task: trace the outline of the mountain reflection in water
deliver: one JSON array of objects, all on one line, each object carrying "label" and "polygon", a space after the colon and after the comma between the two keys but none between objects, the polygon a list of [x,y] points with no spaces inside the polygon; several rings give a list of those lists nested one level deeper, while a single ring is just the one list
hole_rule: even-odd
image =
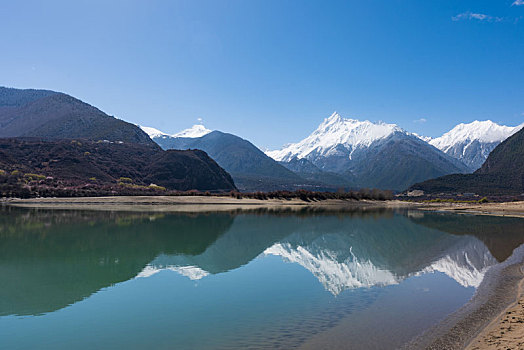
[{"label": "mountain reflection in water", "polygon": [[483,216],[463,216],[435,213],[319,213],[197,214],[193,215],[31,210],[4,208],[0,214],[0,271],[3,281],[0,291],[0,315],[38,315],[63,308],[87,297],[101,289],[130,279],[149,277],[162,270],[171,270],[193,280],[239,268],[259,256],[270,255],[281,257],[284,261],[299,264],[312,273],[330,293],[337,295],[347,289],[366,288],[396,284],[409,277],[436,271],[443,272],[465,287],[477,287],[489,267],[507,258],[513,249],[524,242],[524,220]]}]

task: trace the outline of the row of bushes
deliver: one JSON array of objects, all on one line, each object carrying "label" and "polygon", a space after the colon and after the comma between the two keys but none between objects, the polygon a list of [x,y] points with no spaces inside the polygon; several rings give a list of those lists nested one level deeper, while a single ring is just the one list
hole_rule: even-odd
[{"label": "row of bushes", "polygon": [[487,197],[483,197],[483,198],[476,200],[466,200],[451,198],[444,198],[446,199],[438,198],[428,200],[424,200],[424,202],[431,203],[480,203],[480,204],[489,202],[488,198]]},{"label": "row of bushes", "polygon": [[376,189],[362,189],[358,191],[319,192],[306,190],[286,191],[255,192],[249,193],[243,193],[236,191],[230,192],[230,196],[237,198],[250,198],[263,200],[272,199],[282,199],[287,200],[296,199],[300,199],[304,201],[318,201],[331,199],[352,200],[360,200],[364,199],[373,200],[388,200],[393,198],[393,191],[388,191]]},{"label": "row of bushes", "polygon": [[326,192],[302,190],[290,191],[284,191],[284,190],[264,192],[247,192],[231,191],[228,193],[212,193],[208,191],[202,192],[197,190],[181,191],[175,191],[168,193],[169,195],[180,196],[220,196],[222,197],[227,195],[239,199],[247,198],[263,200],[274,199],[285,199],[283,200],[300,199],[306,201],[315,201],[331,199],[354,200],[360,200],[364,199],[375,200],[388,200],[393,199],[393,192],[391,191],[375,189],[363,189],[356,191],[348,191]]}]

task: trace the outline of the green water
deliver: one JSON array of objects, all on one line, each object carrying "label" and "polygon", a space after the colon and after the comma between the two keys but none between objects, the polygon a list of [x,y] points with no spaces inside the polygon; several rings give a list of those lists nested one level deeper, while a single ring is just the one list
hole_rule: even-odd
[{"label": "green water", "polygon": [[270,213],[265,212],[179,215],[172,214],[34,210],[3,208],[0,212],[0,349],[229,349],[318,348],[319,344],[328,348],[343,344],[345,348],[366,349],[387,349],[399,346],[458,308],[470,299],[488,269],[507,258],[515,248],[524,242],[524,220],[519,219],[412,212],[330,212]]}]

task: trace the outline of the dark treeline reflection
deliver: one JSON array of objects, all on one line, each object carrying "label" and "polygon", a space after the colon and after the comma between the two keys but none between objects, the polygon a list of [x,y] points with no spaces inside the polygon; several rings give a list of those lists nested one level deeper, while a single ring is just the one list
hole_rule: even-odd
[{"label": "dark treeline reflection", "polygon": [[159,254],[200,254],[231,226],[234,217],[227,215],[202,215],[197,218],[188,215],[134,214],[90,211],[92,212],[29,210],[11,208],[0,211],[0,274],[3,280],[0,290],[0,315],[11,314],[37,314],[55,310],[80,300],[103,288],[132,278]]},{"label": "dark treeline reflection", "polygon": [[[494,263],[508,257],[513,249],[524,242],[524,220],[516,219],[416,212],[372,211],[357,211],[293,210],[285,211],[259,210],[244,212],[197,214],[127,213],[101,211],[76,211],[30,210],[5,207],[0,211],[0,273],[3,280],[0,289],[0,315],[35,315],[57,310],[83,299],[105,287],[134,278],[147,267],[154,269],[176,266],[196,267],[207,273],[214,274],[231,270],[246,264],[262,253],[297,256],[298,246],[304,249],[314,258],[345,266],[354,280],[348,281],[345,276],[331,276],[330,272],[310,270],[331,293],[337,294],[346,289],[361,286],[386,285],[421,271],[445,256],[451,257],[455,267],[480,271]],[[362,267],[363,262],[388,273],[386,277],[373,275],[373,270],[363,272],[350,270]]]},{"label": "dark treeline reflection", "polygon": [[506,260],[512,253],[514,249],[524,243],[524,219],[519,218],[492,216],[458,215],[443,213],[426,213],[422,215],[416,215],[412,218],[415,223],[456,235],[473,235],[482,241],[488,248],[493,256],[500,262]]}]

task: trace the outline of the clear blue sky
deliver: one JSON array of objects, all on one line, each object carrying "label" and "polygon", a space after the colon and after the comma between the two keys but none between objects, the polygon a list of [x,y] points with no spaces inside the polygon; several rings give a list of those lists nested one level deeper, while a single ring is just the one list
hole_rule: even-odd
[{"label": "clear blue sky", "polygon": [[395,123],[408,130],[430,136],[438,136],[458,123],[481,119],[491,119],[502,124],[515,125],[524,122],[524,0],[456,0],[422,1],[418,0],[304,1],[271,0],[205,1],[192,0],[182,1],[33,1],[15,0],[0,3],[0,85],[21,88],[43,88],[66,92],[122,119],[170,132],[176,132],[192,125],[201,117],[208,128],[234,133],[250,140],[263,149],[302,139],[335,110],[344,116]]}]

